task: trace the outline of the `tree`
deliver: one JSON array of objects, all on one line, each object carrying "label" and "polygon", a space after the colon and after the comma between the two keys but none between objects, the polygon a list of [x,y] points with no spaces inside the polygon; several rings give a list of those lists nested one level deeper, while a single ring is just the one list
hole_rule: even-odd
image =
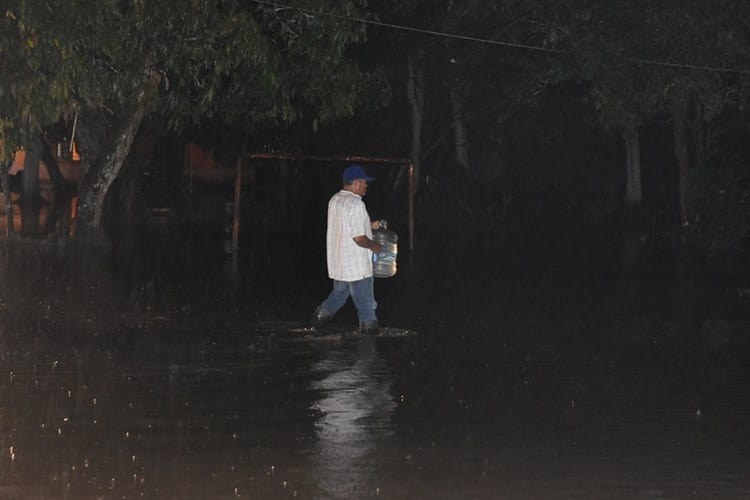
[{"label": "tree", "polygon": [[[421,0],[399,2],[385,1],[371,2],[370,7],[378,18],[386,22],[412,28],[405,30],[380,30],[369,37],[380,43],[390,60],[383,62],[391,68],[391,87],[404,89],[407,100],[408,119],[411,124],[409,155],[415,165],[418,190],[427,179],[460,177],[469,181],[473,172],[471,153],[492,142],[493,133],[510,117],[529,105],[549,83],[555,81],[544,47],[552,48],[557,41],[554,32],[557,28],[547,11],[541,4],[511,0],[455,2],[447,0],[438,4]],[[441,162],[452,155],[448,170],[438,172]],[[454,198],[468,211],[464,194],[459,192]],[[466,184],[450,182],[450,188],[456,190]],[[532,45],[543,50],[530,50]],[[404,69],[393,69],[398,64]]]},{"label": "tree", "polygon": [[289,123],[308,113],[324,121],[352,111],[360,71],[347,61],[346,46],[363,35],[362,28],[339,17],[317,14],[322,7],[330,13],[359,13],[357,1],[340,2],[330,8],[325,1],[289,1],[281,8],[260,2],[194,0],[187,2],[92,0],[12,0],[7,3],[0,28],[1,56],[10,76],[0,81],[0,129],[6,156],[25,144],[34,134],[56,122],[78,120],[77,138],[83,165],[79,193],[79,223],[92,228],[101,227],[105,198],[127,157],[144,116],[152,111],[168,117],[168,124],[175,129],[190,127],[208,119],[245,128],[260,123]]}]

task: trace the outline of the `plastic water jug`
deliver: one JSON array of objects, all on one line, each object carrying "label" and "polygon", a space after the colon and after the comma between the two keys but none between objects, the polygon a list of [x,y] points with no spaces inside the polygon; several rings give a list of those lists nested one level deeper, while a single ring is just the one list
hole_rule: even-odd
[{"label": "plastic water jug", "polygon": [[373,253],[373,273],[376,278],[386,278],[394,276],[397,271],[397,257],[398,249],[397,245],[398,237],[396,233],[387,229],[387,225],[383,225],[383,227],[373,232],[373,241],[383,246],[381,250],[378,254]]}]

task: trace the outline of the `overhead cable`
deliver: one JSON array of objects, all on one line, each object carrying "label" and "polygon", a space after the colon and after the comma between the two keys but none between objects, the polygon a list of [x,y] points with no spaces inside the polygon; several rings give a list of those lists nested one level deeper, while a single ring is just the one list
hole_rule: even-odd
[{"label": "overhead cable", "polygon": [[[293,10],[309,16],[320,16],[340,19],[362,24],[438,37],[462,40],[477,43],[501,46],[518,49],[571,56],[576,55],[569,51],[545,47],[483,38],[467,35],[450,33],[390,23],[329,12],[312,11],[301,7],[286,5],[266,0],[249,0],[250,2],[279,10]],[[750,75],[750,70],[734,68],[678,63],[640,58],[627,58],[630,62],[638,64],[708,72],[728,73]]]}]

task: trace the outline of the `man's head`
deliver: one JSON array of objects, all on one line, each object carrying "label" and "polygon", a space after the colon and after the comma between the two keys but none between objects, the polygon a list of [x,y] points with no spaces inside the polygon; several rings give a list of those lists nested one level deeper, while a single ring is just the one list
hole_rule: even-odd
[{"label": "man's head", "polygon": [[367,190],[367,183],[376,180],[367,174],[362,166],[356,164],[352,164],[345,169],[343,173],[343,184],[345,188],[361,196],[364,196]]}]

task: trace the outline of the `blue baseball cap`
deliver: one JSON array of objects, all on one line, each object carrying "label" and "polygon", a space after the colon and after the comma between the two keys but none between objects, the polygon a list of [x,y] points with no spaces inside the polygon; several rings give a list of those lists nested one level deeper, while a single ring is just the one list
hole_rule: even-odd
[{"label": "blue baseball cap", "polygon": [[368,176],[363,167],[356,164],[352,164],[345,169],[343,173],[343,181],[347,182],[359,179],[364,179],[370,182],[374,181],[376,179],[374,177]]}]

